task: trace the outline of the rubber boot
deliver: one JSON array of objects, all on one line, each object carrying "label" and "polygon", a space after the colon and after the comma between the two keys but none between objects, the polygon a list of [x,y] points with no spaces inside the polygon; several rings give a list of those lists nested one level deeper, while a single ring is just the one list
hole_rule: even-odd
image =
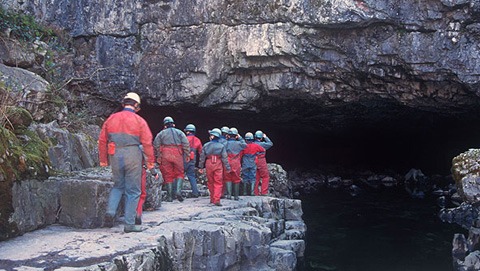
[{"label": "rubber boot", "polygon": [[172,196],[173,192],[173,183],[168,183],[164,184],[166,185],[167,196],[166,201],[168,202],[172,202],[173,200]]},{"label": "rubber boot", "polygon": [[253,196],[255,196],[255,182],[252,182],[251,185],[250,195]]},{"label": "rubber boot", "polygon": [[242,183],[243,185],[243,191],[242,195],[245,196],[249,195],[248,194],[247,187],[248,187],[248,183],[244,182]]},{"label": "rubber boot", "polygon": [[240,187],[240,183],[234,183],[233,186],[233,190],[234,200],[239,200],[239,193]]},{"label": "rubber boot", "polygon": [[232,197],[232,182],[227,182],[225,183],[226,185],[226,197],[227,199],[231,199]]},{"label": "rubber boot", "polygon": [[105,216],[104,223],[104,227],[112,228],[114,226],[115,218],[114,216],[107,214]]},{"label": "rubber boot", "polygon": [[136,232],[141,232],[145,230],[146,229],[138,225],[125,225],[124,227],[124,231],[125,233]]},{"label": "rubber boot", "polygon": [[175,180],[176,184],[176,197],[178,201],[183,202],[184,200],[181,193],[183,184],[183,180],[182,178],[178,178]]}]

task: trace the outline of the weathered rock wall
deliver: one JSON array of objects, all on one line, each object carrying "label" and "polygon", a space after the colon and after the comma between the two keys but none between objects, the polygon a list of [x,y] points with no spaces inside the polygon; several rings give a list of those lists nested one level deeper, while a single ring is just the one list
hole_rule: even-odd
[{"label": "weathered rock wall", "polygon": [[153,105],[168,105],[193,104],[197,106],[261,112],[277,112],[267,118],[279,122],[298,121],[308,116],[310,122],[325,120],[341,123],[351,120],[379,118],[411,108],[442,113],[447,108],[451,114],[467,110],[479,102],[477,92],[480,76],[479,24],[480,4],[478,0],[439,1],[427,0],[416,1],[404,0],[317,1],[313,0],[278,1],[106,1],[86,0],[73,2],[64,0],[40,1],[27,0],[21,2],[4,0],[1,5],[9,9],[25,11],[48,23],[68,29],[73,37],[75,73],[77,77],[88,77],[94,74],[91,79],[78,85],[79,89],[93,91],[112,101],[117,101],[119,96],[129,90],[136,90]]}]

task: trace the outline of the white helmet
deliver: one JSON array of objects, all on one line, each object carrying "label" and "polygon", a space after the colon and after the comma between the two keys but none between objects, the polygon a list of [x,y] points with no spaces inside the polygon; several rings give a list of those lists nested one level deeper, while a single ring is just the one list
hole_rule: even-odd
[{"label": "white helmet", "polygon": [[128,92],[124,98],[124,100],[126,99],[130,99],[138,103],[139,105],[141,102],[141,100],[139,95],[133,92],[129,92],[129,94]]},{"label": "white helmet", "polygon": [[253,141],[254,140],[254,136],[251,132],[247,132],[245,135],[245,140],[252,140]]}]

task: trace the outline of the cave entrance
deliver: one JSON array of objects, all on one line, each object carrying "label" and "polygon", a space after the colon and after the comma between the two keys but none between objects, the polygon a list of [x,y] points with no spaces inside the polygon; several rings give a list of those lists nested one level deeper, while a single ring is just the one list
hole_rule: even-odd
[{"label": "cave entrance", "polygon": [[139,113],[149,124],[154,136],[162,129],[164,116],[172,116],[181,131],[189,122],[197,126],[197,136],[205,143],[208,139],[208,130],[217,127],[228,126],[236,127],[242,135],[249,131],[263,130],[272,140],[275,146],[268,151],[267,162],[281,164],[287,171],[297,169],[309,170],[328,166],[348,168],[352,170],[372,170],[376,171],[391,170],[403,174],[412,168],[421,169],[426,175],[435,174],[449,175],[452,158],[470,148],[478,148],[480,144],[479,113],[471,112],[453,116],[422,112],[420,115],[416,112],[400,116],[374,120],[366,122],[352,122],[339,128],[334,123],[334,119],[306,122],[282,122],[273,116],[270,120],[269,113],[258,114],[250,112],[230,111],[193,107],[158,107],[145,105]]}]

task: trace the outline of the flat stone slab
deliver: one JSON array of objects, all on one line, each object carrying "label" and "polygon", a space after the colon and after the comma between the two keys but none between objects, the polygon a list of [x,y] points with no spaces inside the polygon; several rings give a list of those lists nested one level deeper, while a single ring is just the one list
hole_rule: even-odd
[{"label": "flat stone slab", "polygon": [[[0,243],[0,270],[54,270],[94,266],[104,263],[112,263],[116,257],[135,253],[140,250],[158,249],[161,244],[168,248],[170,260],[173,262],[176,270],[192,270],[216,267],[222,268],[242,264],[237,262],[246,257],[236,254],[245,254],[244,249],[250,252],[253,246],[258,252],[248,266],[254,266],[260,257],[267,261],[269,244],[283,233],[276,233],[266,226],[278,223],[286,224],[284,219],[263,218],[258,214],[271,212],[286,213],[284,209],[289,206],[301,206],[301,204],[291,204],[296,200],[243,196],[239,201],[222,200],[223,206],[215,206],[209,203],[209,197],[189,198],[181,203],[177,201],[163,203],[160,209],[153,211],[145,211],[143,217],[143,226],[147,229],[139,233],[124,233],[122,221],[117,221],[113,228],[78,229],[55,224]],[[197,262],[204,262],[200,265],[186,267],[182,261],[190,254],[189,262],[197,256]],[[210,256],[220,257],[214,267],[210,261]],[[188,246],[196,241],[206,245],[191,248]],[[216,239],[211,248],[207,241],[212,239]],[[272,227],[284,229],[285,225]],[[158,243],[161,238],[166,241]]]}]

